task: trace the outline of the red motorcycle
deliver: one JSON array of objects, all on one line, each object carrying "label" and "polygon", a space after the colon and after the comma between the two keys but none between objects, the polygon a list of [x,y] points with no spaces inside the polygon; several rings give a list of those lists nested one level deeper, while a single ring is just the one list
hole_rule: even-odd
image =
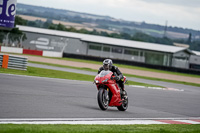
[{"label": "red motorcycle", "polygon": [[[122,90],[121,90],[116,82],[115,78],[115,74],[112,72],[108,70],[109,71],[102,70],[95,78],[94,83],[96,84],[98,91],[97,97],[99,106],[102,110],[106,110],[108,107],[109,106],[115,106],[117,107],[119,111],[125,111],[128,107],[128,98],[126,93],[126,98],[124,98],[122,94]],[[126,81],[126,77],[124,76],[123,82],[125,83]]]}]

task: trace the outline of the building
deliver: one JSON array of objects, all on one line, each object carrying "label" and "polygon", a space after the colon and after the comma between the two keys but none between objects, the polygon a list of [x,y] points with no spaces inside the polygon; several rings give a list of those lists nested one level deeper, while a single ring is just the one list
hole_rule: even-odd
[{"label": "building", "polygon": [[190,64],[189,68],[192,69],[196,70],[200,70],[200,52],[196,51],[192,51],[194,54],[195,52],[195,55],[191,55],[189,59]]},{"label": "building", "polygon": [[22,44],[25,49],[43,50],[59,52],[63,52],[69,54],[89,56],[118,59],[143,63],[162,66],[182,68],[189,69],[191,65],[190,65],[189,61],[191,60],[191,56],[196,55],[196,54],[187,48],[179,47],[175,46],[171,46],[160,44],[142,42],[120,39],[113,38],[98,36],[75,33],[60,31],[46,29],[38,28],[23,26],[16,26],[27,35],[27,40],[23,41]]}]

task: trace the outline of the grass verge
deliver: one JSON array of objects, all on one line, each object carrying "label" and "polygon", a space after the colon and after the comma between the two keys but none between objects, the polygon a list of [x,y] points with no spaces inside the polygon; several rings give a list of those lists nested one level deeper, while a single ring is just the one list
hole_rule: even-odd
[{"label": "grass verge", "polygon": [[[126,68],[139,70],[148,71],[162,73],[176,75],[184,76],[193,77],[200,78],[200,75],[186,74],[184,73],[174,72],[161,70],[148,68],[135,66],[127,65],[119,64],[115,63],[113,64],[121,68]],[[102,62],[98,61],[93,61],[80,59],[68,58],[64,57],[66,58],[58,58],[54,57],[52,58],[54,59],[65,60],[79,62],[94,64],[102,65]],[[51,58],[53,57],[44,57],[47,58]]]},{"label": "grass verge", "polygon": [[[94,78],[94,76],[81,74],[73,73],[69,72],[65,72],[56,70],[45,69],[41,68],[29,67],[28,66],[27,71],[19,70],[9,69],[5,69],[1,68],[0,71],[0,73],[5,73],[14,74],[23,75],[34,76],[45,77],[54,78],[67,79],[74,80],[89,81],[93,82]],[[129,81],[129,85],[138,85],[150,87],[161,87],[163,86],[159,86],[148,84],[137,82]]]},{"label": "grass verge", "polygon": [[[200,84],[187,82],[179,81],[164,79],[157,78],[147,77],[135,75],[127,74],[122,74],[128,77],[132,77],[145,79],[150,80],[161,81],[173,83],[188,85],[200,87]],[[70,68],[75,69],[88,71],[97,72],[97,70],[92,69],[88,68],[74,67],[61,65],[48,63],[37,62],[33,61],[28,61],[31,63],[41,64],[46,65],[59,67],[66,68]]]},{"label": "grass verge", "polygon": [[150,80],[160,81],[173,83],[180,84],[188,85],[193,86],[200,87],[200,84],[188,82],[181,81],[171,80],[165,79],[155,78],[140,76],[136,75],[124,74],[125,76],[130,77],[140,78]]},{"label": "grass verge", "polygon": [[[162,73],[176,75],[191,77],[193,77],[200,78],[200,75],[187,74],[183,73],[175,72],[160,70],[148,68],[135,66],[127,65],[119,64],[115,63],[114,65],[115,65],[121,68],[126,68],[139,70],[148,71]],[[62,60],[72,61],[79,62],[94,64],[102,65],[102,62],[98,61],[93,61],[80,59],[68,58],[64,57],[66,58],[49,57],[44,57],[46,58],[50,58]]]},{"label": "grass verge", "polygon": [[[160,70],[149,68],[135,66],[127,65],[113,63],[117,66],[121,68],[137,69],[138,70],[148,71],[162,73],[170,74],[175,75],[185,76],[189,77],[193,77],[200,78],[200,75],[188,74],[178,72],[174,72],[168,71]],[[27,56],[33,56],[46,58],[55,59],[64,60],[71,61],[80,62],[94,64],[102,65],[102,62],[100,61],[95,61],[80,59],[69,58],[63,57],[65,58],[53,57],[48,57],[33,55],[28,55],[27,53]],[[10,54],[22,55],[26,56],[26,54],[20,54],[12,53]]]},{"label": "grass verge", "polygon": [[134,133],[132,132],[137,133],[199,133],[200,131],[200,125],[40,125],[18,124],[0,124],[0,133]]}]

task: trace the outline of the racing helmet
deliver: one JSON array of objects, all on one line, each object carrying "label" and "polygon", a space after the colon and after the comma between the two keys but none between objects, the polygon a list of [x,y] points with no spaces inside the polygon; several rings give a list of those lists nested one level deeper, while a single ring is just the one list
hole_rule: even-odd
[{"label": "racing helmet", "polygon": [[112,67],[113,62],[112,61],[111,59],[105,59],[103,62],[103,67],[105,71],[106,69],[106,71],[111,69]]}]

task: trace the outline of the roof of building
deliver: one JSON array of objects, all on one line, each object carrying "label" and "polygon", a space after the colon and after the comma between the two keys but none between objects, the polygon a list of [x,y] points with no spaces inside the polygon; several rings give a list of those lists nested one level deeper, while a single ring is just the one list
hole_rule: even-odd
[{"label": "roof of building", "polygon": [[199,56],[200,56],[200,51],[191,51],[194,53]]},{"label": "roof of building", "polygon": [[77,38],[83,41],[99,43],[104,44],[115,45],[113,46],[127,47],[132,48],[149,50],[154,51],[158,51],[170,53],[174,53],[187,49],[187,48],[172,46],[161,44],[151,43],[143,42],[128,40],[112,38],[99,36],[76,33],[61,31],[47,29],[39,28],[24,26],[17,25],[18,28],[23,31],[36,33],[52,35],[67,37],[73,38]]}]

